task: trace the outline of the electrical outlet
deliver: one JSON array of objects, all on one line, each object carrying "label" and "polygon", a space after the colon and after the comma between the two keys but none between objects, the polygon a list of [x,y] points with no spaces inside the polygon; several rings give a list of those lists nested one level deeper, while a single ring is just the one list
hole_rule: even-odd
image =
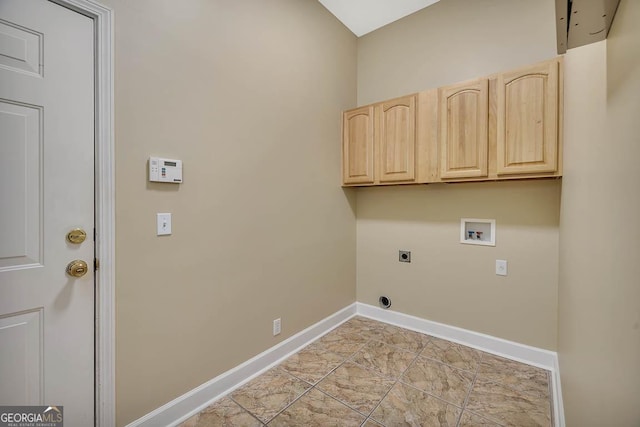
[{"label": "electrical outlet", "polygon": [[281,332],[281,320],[280,318],[273,320],[273,335],[275,336],[280,334]]},{"label": "electrical outlet", "polygon": [[496,275],[507,276],[507,261],[505,260],[496,260],[496,264],[495,268],[496,272]]},{"label": "electrical outlet", "polygon": [[399,253],[399,262],[411,263],[411,253],[410,251],[406,251],[400,250]]}]

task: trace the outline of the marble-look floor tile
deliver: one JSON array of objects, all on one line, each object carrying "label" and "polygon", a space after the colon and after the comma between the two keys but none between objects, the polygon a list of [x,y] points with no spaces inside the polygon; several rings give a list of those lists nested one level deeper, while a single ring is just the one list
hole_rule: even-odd
[{"label": "marble-look floor tile", "polygon": [[358,334],[367,339],[377,336],[379,332],[385,325],[384,323],[380,322],[360,316],[355,316],[342,324],[335,330],[342,332],[349,332]]},{"label": "marble-look floor tile", "polygon": [[384,427],[383,425],[377,422],[370,418],[366,420],[366,422],[361,426],[364,427]]},{"label": "marble-look floor tile", "polygon": [[310,383],[315,384],[344,361],[345,357],[331,352],[322,345],[316,342],[306,347],[297,353],[291,356],[279,365],[279,367],[294,376]]},{"label": "marble-look floor tile", "polygon": [[282,363],[184,422],[179,427],[248,426],[340,426],[391,427],[402,426],[519,427],[552,426],[552,406],[548,371],[498,357],[461,345],[362,317],[356,316],[316,341]]},{"label": "marble-look floor tile", "polygon": [[461,411],[460,409],[439,399],[405,384],[397,383],[374,411],[370,417],[386,426],[423,426],[446,427],[456,427]]},{"label": "marble-look floor tile", "polygon": [[320,338],[317,342],[323,346],[329,351],[347,358],[360,349],[369,340],[355,332],[349,331],[335,330]]},{"label": "marble-look floor tile", "polygon": [[211,405],[199,413],[195,415],[179,425],[179,427],[259,427],[264,425],[230,399],[225,397]]},{"label": "marble-look floor tile", "polygon": [[365,367],[380,373],[384,376],[396,379],[405,371],[410,364],[417,356],[417,354],[388,345],[378,341],[371,341],[355,354],[351,360]]},{"label": "marble-look floor tile", "polygon": [[318,390],[312,389],[275,418],[269,424],[269,426],[300,426],[335,427],[349,426],[360,427],[366,417]]},{"label": "marble-look floor tile", "polygon": [[467,410],[465,410],[462,415],[460,420],[459,427],[502,427],[501,425],[482,417]]},{"label": "marble-look floor tile", "polygon": [[421,356],[430,358],[463,370],[471,371],[475,371],[482,357],[482,352],[466,346],[438,338],[432,337],[427,344],[421,354]]},{"label": "marble-look floor tile", "polygon": [[551,408],[549,400],[526,394],[499,383],[483,383],[476,380],[465,408],[483,417],[505,426],[522,427],[548,427],[552,426],[551,417]]},{"label": "marble-look floor tile", "polygon": [[263,422],[268,422],[279,412],[296,399],[312,386],[294,377],[278,368],[274,368],[261,375],[235,391],[231,394],[231,398]]},{"label": "marble-look floor tile", "polygon": [[462,407],[472,385],[474,375],[472,373],[458,369],[434,360],[422,357],[418,357],[416,360],[403,375],[400,380],[406,383],[456,405]]},{"label": "marble-look floor tile", "polygon": [[380,331],[380,333],[373,339],[377,339],[387,344],[402,348],[403,349],[418,353],[426,346],[429,340],[428,336],[417,332],[390,325],[385,325]]},{"label": "marble-look floor tile", "polygon": [[549,399],[549,372],[543,369],[535,367],[489,354],[485,354],[479,366],[478,373],[478,381],[489,383],[496,382],[514,389],[518,391],[544,399]]},{"label": "marble-look floor tile", "polygon": [[382,399],[394,384],[394,380],[382,377],[368,370],[353,362],[347,361],[333,372],[321,381],[316,387],[364,414],[368,415]]}]

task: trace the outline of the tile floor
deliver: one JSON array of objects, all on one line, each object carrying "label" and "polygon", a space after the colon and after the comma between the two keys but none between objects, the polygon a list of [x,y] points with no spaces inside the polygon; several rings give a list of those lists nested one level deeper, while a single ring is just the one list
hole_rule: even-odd
[{"label": "tile floor", "polygon": [[234,391],[183,423],[179,427],[248,426],[354,426],[373,427],[420,426],[517,426],[552,426],[552,406],[550,388],[550,373],[545,370],[502,358],[451,342],[357,316],[349,320],[270,370]]}]

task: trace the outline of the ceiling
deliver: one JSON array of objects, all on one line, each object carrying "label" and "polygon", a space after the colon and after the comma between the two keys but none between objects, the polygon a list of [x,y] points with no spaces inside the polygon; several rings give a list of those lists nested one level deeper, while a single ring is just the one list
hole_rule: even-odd
[{"label": "ceiling", "polygon": [[319,0],[324,6],[357,36],[359,37],[435,3],[440,0]]}]

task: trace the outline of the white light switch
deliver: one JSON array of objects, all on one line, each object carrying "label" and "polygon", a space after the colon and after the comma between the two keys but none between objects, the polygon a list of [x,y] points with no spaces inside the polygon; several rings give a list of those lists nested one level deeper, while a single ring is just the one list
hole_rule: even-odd
[{"label": "white light switch", "polygon": [[157,213],[157,236],[166,235],[172,235],[171,226],[171,213]]},{"label": "white light switch", "polygon": [[496,275],[507,276],[507,261],[505,260],[496,260],[496,265],[495,269],[496,271]]}]

